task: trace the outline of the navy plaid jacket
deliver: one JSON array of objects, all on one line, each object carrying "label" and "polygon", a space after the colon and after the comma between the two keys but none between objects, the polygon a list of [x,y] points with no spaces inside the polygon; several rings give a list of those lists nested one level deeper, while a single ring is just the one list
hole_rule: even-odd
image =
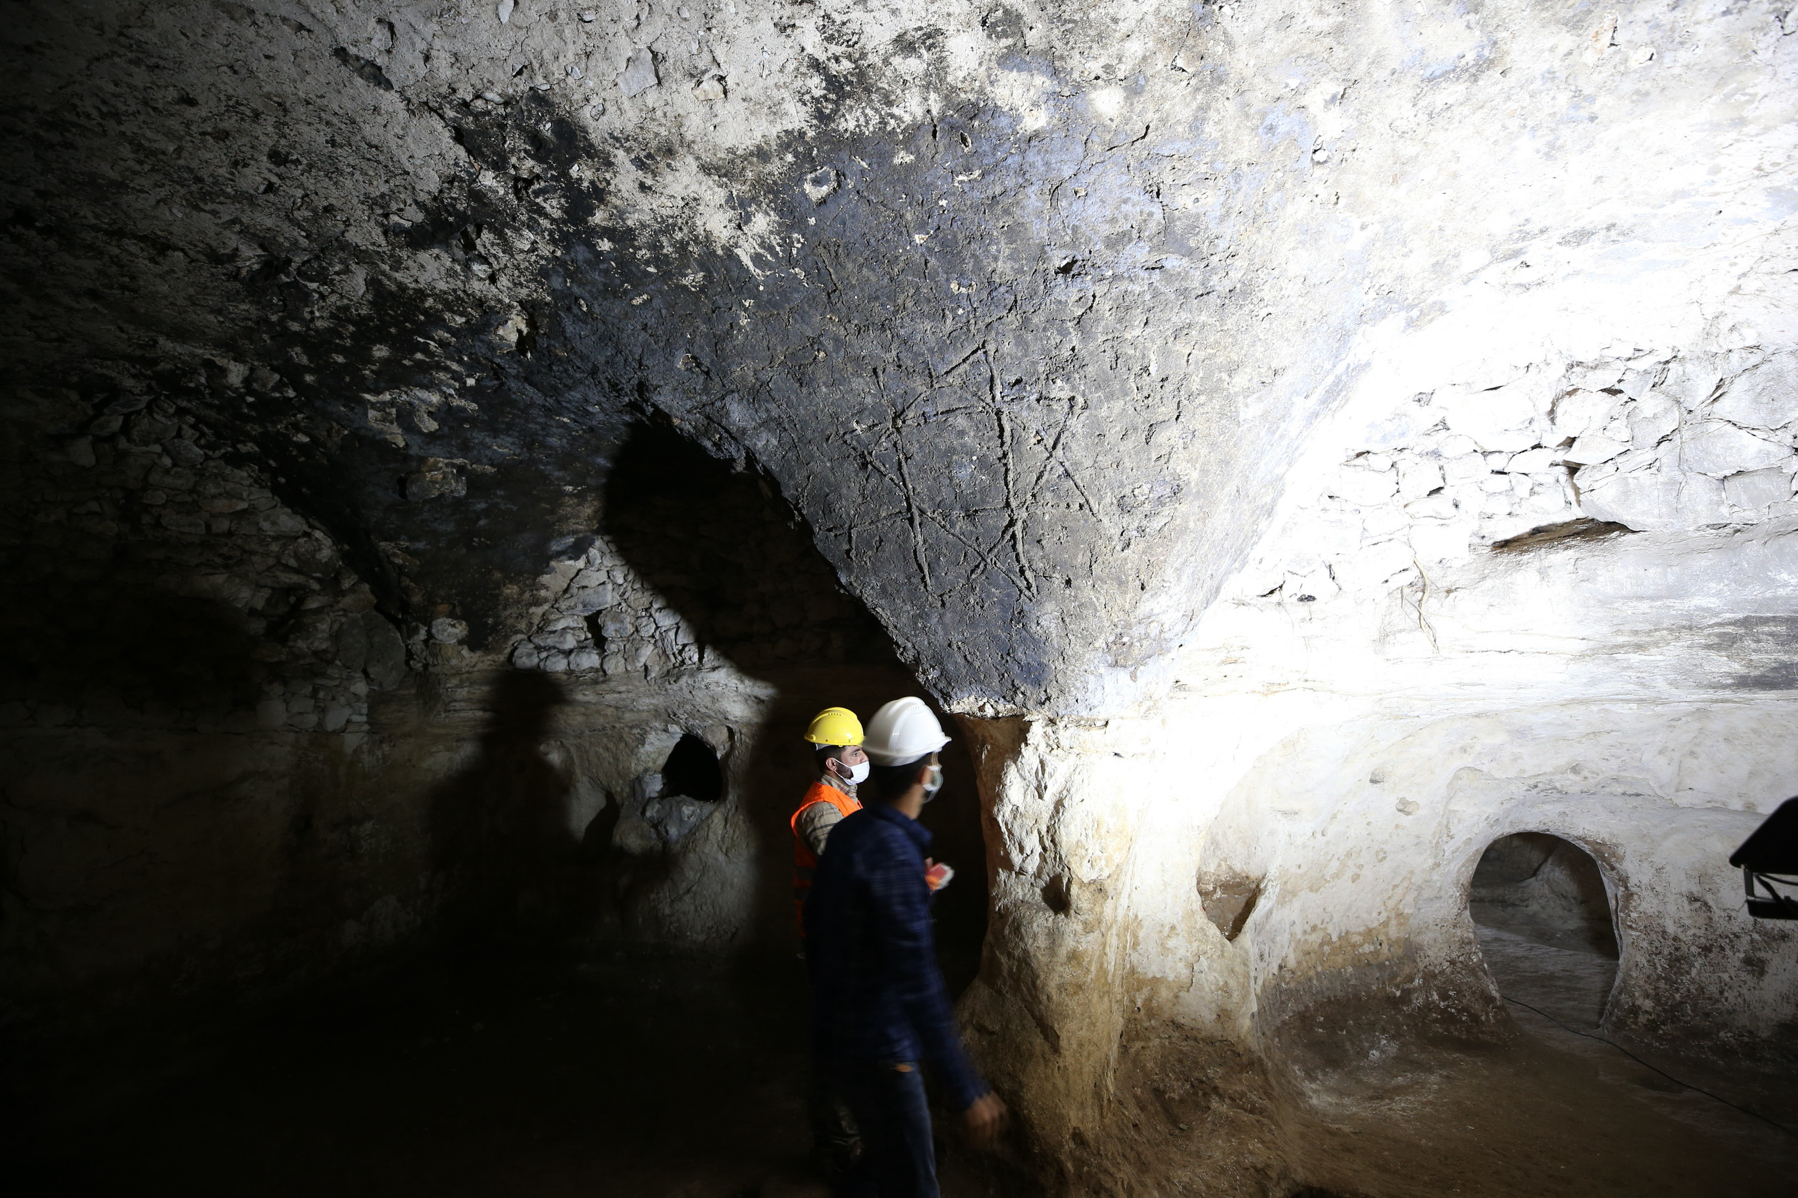
[{"label": "navy plaid jacket", "polygon": [[955,1109],[963,1111],[989,1090],[962,1051],[949,999],[937,964],[924,857],[933,837],[921,824],[881,803],[845,817],[832,829],[805,906],[806,951],[814,988],[814,1047],[821,1061],[836,1067],[927,1060],[937,1068]]}]

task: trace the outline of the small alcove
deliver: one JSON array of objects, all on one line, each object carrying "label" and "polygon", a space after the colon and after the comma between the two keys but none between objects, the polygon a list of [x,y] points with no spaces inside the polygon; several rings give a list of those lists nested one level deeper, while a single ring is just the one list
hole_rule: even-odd
[{"label": "small alcove", "polygon": [[684,796],[705,803],[717,803],[723,795],[724,781],[717,753],[702,739],[688,732],[682,735],[669,754],[661,770],[662,785],[661,794],[668,796]]},{"label": "small alcove", "polygon": [[1619,947],[1605,880],[1595,859],[1575,844],[1545,832],[1522,832],[1501,837],[1489,844],[1474,872],[1468,905],[1485,963],[1501,993],[1581,1030],[1598,1026],[1618,971]]}]

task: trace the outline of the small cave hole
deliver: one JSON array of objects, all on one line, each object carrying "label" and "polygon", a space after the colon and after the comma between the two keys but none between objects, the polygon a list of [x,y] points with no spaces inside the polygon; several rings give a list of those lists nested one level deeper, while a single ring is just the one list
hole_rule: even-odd
[{"label": "small cave hole", "polygon": [[1618,972],[1619,947],[1604,879],[1594,858],[1573,843],[1547,833],[1529,832],[1503,836],[1488,846],[1474,872],[1468,905],[1485,963],[1502,995],[1534,1007],[1575,1028],[1597,1027]]},{"label": "small cave hole", "polygon": [[668,796],[684,796],[708,803],[716,803],[723,795],[723,775],[717,755],[705,741],[689,733],[683,735],[671,751],[661,770],[662,783],[661,794]]},{"label": "small cave hole", "polygon": [[1242,932],[1258,903],[1262,886],[1262,878],[1233,874],[1226,876],[1201,880],[1199,888],[1203,909],[1206,915],[1228,941],[1234,941]]},{"label": "small cave hole", "polygon": [[608,640],[603,630],[603,612],[594,612],[584,616],[583,621],[596,652],[603,658],[607,650]]}]

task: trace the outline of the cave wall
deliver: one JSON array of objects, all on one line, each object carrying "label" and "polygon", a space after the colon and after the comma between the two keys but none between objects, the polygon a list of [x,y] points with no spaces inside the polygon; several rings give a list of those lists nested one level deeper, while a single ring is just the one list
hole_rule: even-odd
[{"label": "cave wall", "polygon": [[[1611,277],[1575,261],[1514,291],[1492,278],[1444,295],[1431,323],[1382,336],[1366,375],[1299,447],[1277,511],[1180,652],[1174,687],[1155,705],[1098,722],[1048,716],[993,735],[998,870],[991,982],[968,1013],[1018,1092],[1037,1095],[1044,1144],[1115,1117],[1111,1088],[1131,1043],[1167,1020],[1225,1044],[1251,1044],[1305,1095],[1415,1045],[1503,1039],[1510,1028],[1474,941],[1466,903],[1474,863],[1496,837],[1543,830],[1579,843],[1599,861],[1616,907],[1623,960],[1604,1026],[1662,1048],[1787,1059],[1798,1045],[1790,927],[1746,919],[1728,853],[1794,788],[1791,688],[1796,381],[1791,353],[1797,304],[1789,217],[1780,209],[1702,271],[1676,253]],[[1644,314],[1638,295],[1682,301]]]},{"label": "cave wall", "polygon": [[[1744,922],[1721,853],[1791,790],[1794,402],[1793,19],[1774,4],[1479,5],[1019,4],[220,3],[33,9],[4,50],[20,98],[4,119],[8,400],[9,619],[6,950],[31,1001],[115,987],[133,997],[327,970],[410,937],[474,891],[514,934],[608,934],[712,948],[775,945],[790,734],[822,693],[863,708],[920,684],[958,720],[980,790],[991,899],[981,978],[963,1001],[970,1037],[1048,1159],[1106,1125],[1124,1052],[1164,1024],[1312,1080],[1414,1035],[1503,1035],[1464,907],[1473,862],[1495,836],[1545,830],[1591,850],[1616,898],[1623,958],[1609,1022],[1646,1039],[1786,1052],[1793,1032],[1789,931]],[[719,752],[728,796],[698,825],[649,780],[683,734]],[[476,836],[468,794],[498,794],[504,861],[471,871],[441,841]],[[526,886],[519,860],[557,862]]]},{"label": "cave wall", "polygon": [[[565,510],[542,549],[543,573],[517,582],[492,645],[471,649],[468,624],[438,606],[412,622],[383,609],[329,532],[281,502],[252,458],[184,423],[165,400],[112,399],[98,417],[72,390],[14,388],[5,398],[4,675],[0,696],[6,895],[0,934],[8,1030],[45,1035],[272,994],[430,942],[659,944],[688,950],[791,951],[787,814],[813,769],[799,733],[822,698],[867,710],[916,686],[877,625],[840,587],[764,482],[644,427],[616,446],[605,486]],[[719,761],[723,793],[695,800],[661,784],[664,762],[684,735],[703,742]],[[934,817],[953,844],[979,845],[955,824],[974,802],[965,770]],[[971,859],[964,913],[977,943],[983,885]]]},{"label": "cave wall", "polygon": [[[1487,844],[1511,832],[1549,831],[1591,852],[1613,897],[1622,957],[1605,1027],[1662,1048],[1785,1059],[1798,1047],[1791,927],[1747,919],[1728,854],[1793,788],[1791,661],[1794,425],[1798,409],[1783,318],[1798,298],[1777,229],[1708,313],[1701,308],[1629,348],[1642,375],[1614,356],[1567,364],[1516,361],[1472,410],[1460,385],[1428,385],[1444,320],[1386,357],[1400,384],[1366,385],[1311,437],[1277,516],[1184,650],[1179,682],[1150,716],[1111,721],[1046,777],[1027,746],[1051,744],[1054,721],[1020,739],[1009,802],[1067,804],[1075,836],[1105,843],[1104,861],[1066,859],[1090,907],[1079,921],[1022,898],[1019,912],[1054,945],[1033,952],[1097,983],[1078,990],[1068,1027],[1090,1027],[1088,1077],[1109,1075],[1132,1022],[1163,1017],[1230,1042],[1255,1044],[1308,1092],[1424,1037],[1448,1043],[1504,1038],[1509,1025],[1478,953],[1466,907],[1472,872]],[[1611,445],[1586,456],[1594,429],[1557,423],[1582,409],[1617,420]],[[1740,346],[1751,313],[1768,345]],[[1086,1094],[1088,1126],[1102,1123],[1105,1104]],[[1732,502],[1766,478],[1771,499]]]},{"label": "cave wall", "polygon": [[[1667,328],[1658,339],[1691,338],[1687,345],[1644,353],[1634,381],[1617,358],[1579,365],[1507,410],[1503,392],[1533,386],[1524,368],[1469,420],[1455,404],[1420,391],[1392,410],[1346,408],[1317,452],[1340,464],[1321,486],[1288,489],[1289,513],[1211,617],[1210,679],[1192,689],[1219,692],[1275,677],[1286,692],[1276,738],[1236,750],[1258,762],[1226,802],[1212,851],[1242,872],[1273,872],[1302,827],[1321,844],[1288,863],[1318,906],[1307,932],[1333,958],[1417,952],[1466,957],[1465,874],[1486,842],[1509,831],[1548,830],[1582,843],[1612,872],[1627,958],[1609,1020],[1621,1029],[1670,1041],[1790,1036],[1792,980],[1780,963],[1787,930],[1744,922],[1726,853],[1790,790],[1795,763],[1788,740],[1793,509],[1789,498],[1798,397],[1784,352],[1732,347],[1745,317],[1729,295],[1707,321]],[[1602,431],[1558,423],[1583,405],[1617,420],[1612,448],[1586,450]],[[1304,950],[1288,943],[1262,965],[1291,972]],[[1765,477],[1774,498],[1732,503]],[[1767,272],[1751,270],[1737,292],[1755,294]],[[1545,456],[1559,464],[1551,474],[1528,473]],[[1445,963],[1439,973],[1467,979],[1468,969]]]},{"label": "cave wall", "polygon": [[227,462],[163,401],[115,400],[97,416],[70,389],[14,390],[7,395],[2,687],[6,910],[1,926],[9,1018],[27,1018],[74,998],[105,1010],[161,1001],[230,976],[278,973],[304,957],[355,951],[365,937],[387,942],[413,922],[418,884],[393,836],[399,813],[382,811],[369,779],[370,706],[409,681],[405,644],[328,534],[279,501],[256,472]]}]

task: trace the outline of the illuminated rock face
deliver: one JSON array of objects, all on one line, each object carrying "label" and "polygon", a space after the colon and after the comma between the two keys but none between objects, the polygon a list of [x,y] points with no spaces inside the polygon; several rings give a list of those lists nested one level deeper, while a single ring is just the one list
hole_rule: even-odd
[{"label": "illuminated rock face", "polygon": [[[426,927],[457,886],[510,886],[458,857],[471,834],[433,824],[445,787],[507,761],[535,778],[545,828],[508,839],[560,860],[571,891],[506,891],[516,910],[646,938],[766,948],[783,927],[780,794],[804,769],[764,748],[817,705],[919,685],[960,717],[984,809],[993,919],[971,1033],[1047,1143],[1102,1119],[1120,1044],[1155,1020],[1297,1060],[1318,1023],[1362,1054],[1409,1027],[1491,1028],[1497,1011],[1466,914],[1466,883],[1486,843],[1514,831],[1551,831],[1593,852],[1614,898],[1622,961],[1607,1024],[1644,1037],[1759,1045],[1792,1026],[1789,932],[1744,922],[1722,856],[1798,779],[1791,742],[1798,321],[1791,194],[1798,33],[1774,5],[1450,12],[1398,5],[1287,12],[1251,5],[556,5],[229,5],[41,12],[13,51],[24,88],[7,167],[17,427],[8,573],[32,588],[18,637],[81,639],[55,596],[114,578],[207,604],[256,663],[172,714],[42,691],[53,665],[31,657],[4,696],[24,777],[49,778],[74,726],[127,778],[131,752],[210,735],[197,774],[167,784],[188,844],[108,901],[207,913],[154,947],[83,893],[94,843],[69,830],[67,785],[31,790],[28,848],[8,847],[23,916],[7,926],[40,998],[167,969],[223,977],[221,942],[270,974],[318,972]],[[714,814],[662,806],[650,780],[683,735],[719,754],[725,791]],[[503,666],[559,680],[536,725],[499,727],[489,675]],[[108,799],[106,861],[170,834],[121,792]],[[241,850],[201,851],[220,776],[249,797]],[[582,839],[616,847],[606,914],[579,905]],[[51,932],[112,947],[47,964]],[[220,878],[224,903],[183,893],[172,877]]]}]

